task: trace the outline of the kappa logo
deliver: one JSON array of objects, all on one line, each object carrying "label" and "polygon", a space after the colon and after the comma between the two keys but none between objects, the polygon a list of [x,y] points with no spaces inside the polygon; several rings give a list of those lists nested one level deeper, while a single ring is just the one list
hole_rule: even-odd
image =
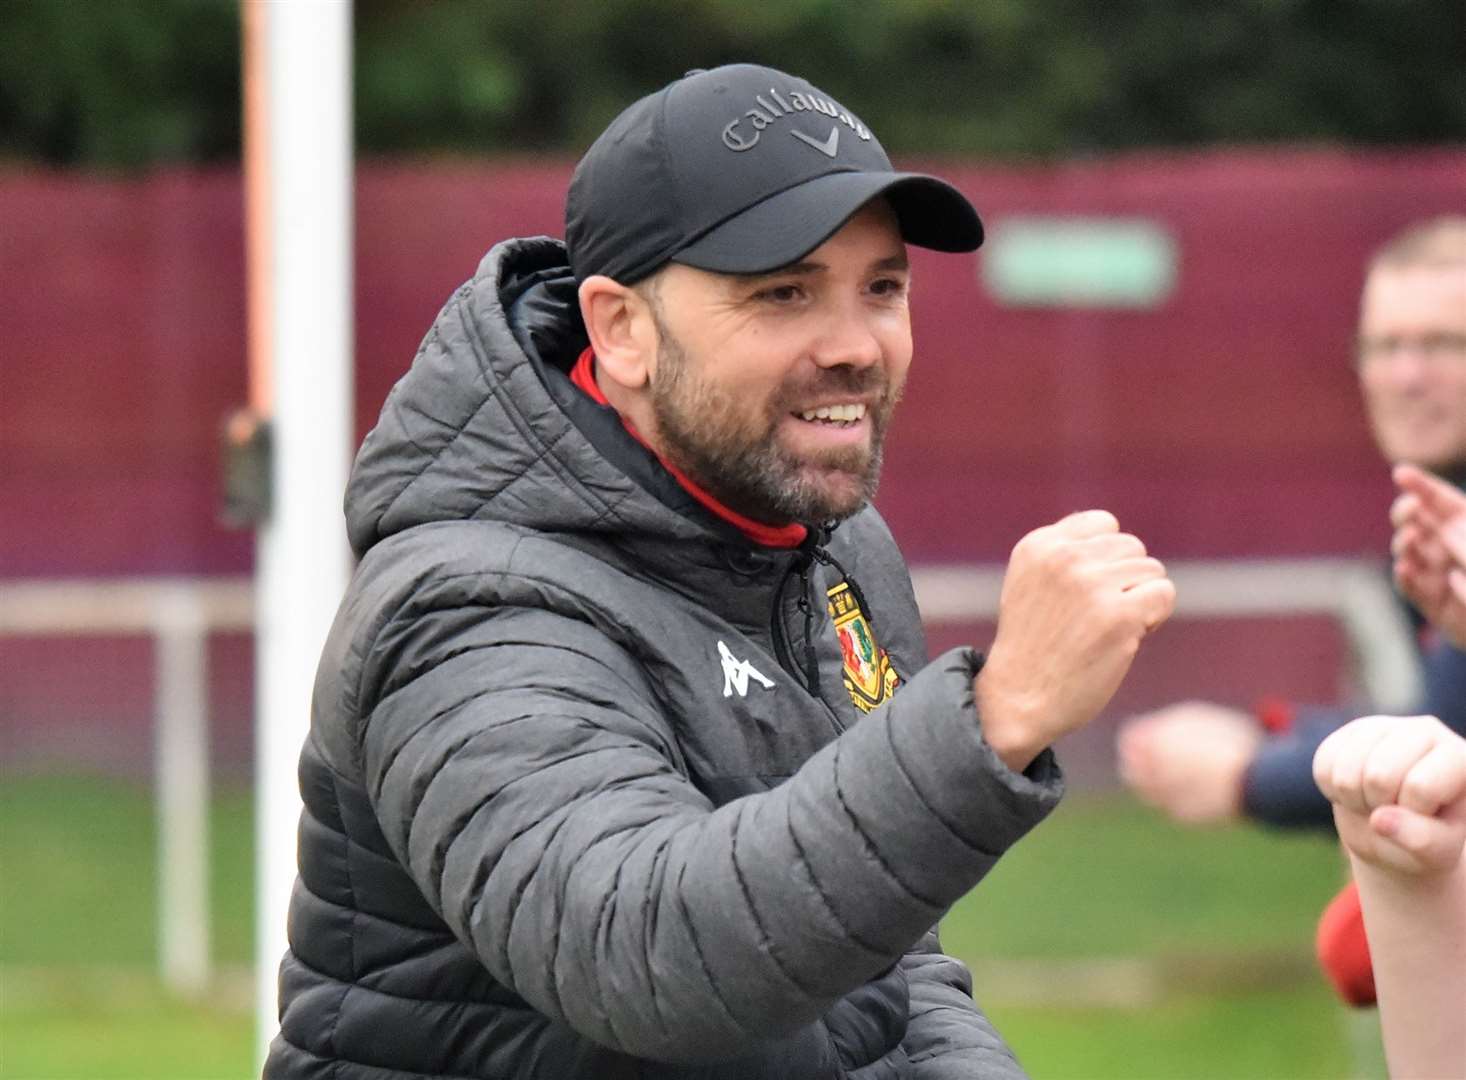
[{"label": "kappa logo", "polygon": [[822,142],[803,132],[792,128],[789,133],[828,157],[833,158],[837,155],[838,149],[839,127],[835,126],[831,130],[827,139]]},{"label": "kappa logo", "polygon": [[723,697],[731,697],[735,689],[741,698],[747,695],[750,679],[756,680],[766,689],[773,689],[774,683],[757,670],[749,661],[736,659],[723,641],[719,640],[717,644],[721,659],[724,678]]}]

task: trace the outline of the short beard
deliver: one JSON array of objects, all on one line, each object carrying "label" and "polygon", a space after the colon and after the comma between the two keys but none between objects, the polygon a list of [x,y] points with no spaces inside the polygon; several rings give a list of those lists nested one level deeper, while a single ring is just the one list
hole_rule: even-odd
[{"label": "short beard", "polygon": [[[881,466],[884,434],[901,389],[891,386],[883,368],[841,366],[821,370],[817,380],[779,387],[763,415],[740,410],[723,388],[699,376],[691,359],[653,307],[653,316],[660,338],[656,376],[652,381],[651,402],[665,453],[671,462],[727,507],[761,524],[813,524],[842,520],[860,510],[875,494]],[[777,425],[801,403],[819,396],[868,395],[874,389],[881,393],[866,413],[873,425],[869,449],[849,446],[810,460],[796,456],[777,442]]]}]

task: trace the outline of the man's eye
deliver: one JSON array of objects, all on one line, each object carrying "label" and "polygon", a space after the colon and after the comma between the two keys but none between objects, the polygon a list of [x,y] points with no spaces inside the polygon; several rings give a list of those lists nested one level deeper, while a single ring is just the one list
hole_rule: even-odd
[{"label": "man's eye", "polygon": [[792,303],[801,297],[802,292],[799,286],[791,284],[785,284],[768,287],[755,294],[756,298],[778,304]]},{"label": "man's eye", "polygon": [[883,278],[875,280],[871,285],[871,291],[877,295],[894,297],[902,295],[906,290],[906,281],[898,278]]}]

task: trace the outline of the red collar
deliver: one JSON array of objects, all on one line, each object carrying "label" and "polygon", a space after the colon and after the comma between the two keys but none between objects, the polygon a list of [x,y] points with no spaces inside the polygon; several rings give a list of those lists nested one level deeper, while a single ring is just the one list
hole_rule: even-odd
[{"label": "red collar", "polygon": [[[734,526],[749,539],[760,545],[779,548],[795,548],[806,539],[808,529],[797,523],[780,526],[772,526],[752,520],[727,507],[654,450],[626,418],[621,416],[623,425],[631,436],[655,455],[661,464],[696,501],[723,520]],[[579,357],[570,374],[571,382],[601,406],[612,407],[596,382],[595,373],[595,359],[592,349],[588,347]]]}]

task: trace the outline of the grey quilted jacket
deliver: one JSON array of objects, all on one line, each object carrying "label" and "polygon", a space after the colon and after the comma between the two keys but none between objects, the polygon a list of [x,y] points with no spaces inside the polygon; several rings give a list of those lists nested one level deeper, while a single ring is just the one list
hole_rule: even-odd
[{"label": "grey quilted jacket", "polygon": [[[564,374],[584,344],[561,244],[544,238],[498,245],[445,306],[359,453],[347,495],[348,533],[361,560],[323,653],[301,765],[300,867],[281,972],[281,1031],[269,1054],[265,1077],[358,1078],[825,1080],[1013,1078],[1024,1074],[971,998],[967,969],[939,952],[934,924],[1059,798],[1060,773],[1047,752],[1022,776],[1005,769],[982,740],[971,689],[979,657],[959,649],[928,663],[908,575],[885,526],[871,508],[791,551],[757,547],[696,505],[606,410],[575,389]],[[901,685],[868,711],[856,706],[862,648]],[[843,631],[830,592],[846,595]]]}]

